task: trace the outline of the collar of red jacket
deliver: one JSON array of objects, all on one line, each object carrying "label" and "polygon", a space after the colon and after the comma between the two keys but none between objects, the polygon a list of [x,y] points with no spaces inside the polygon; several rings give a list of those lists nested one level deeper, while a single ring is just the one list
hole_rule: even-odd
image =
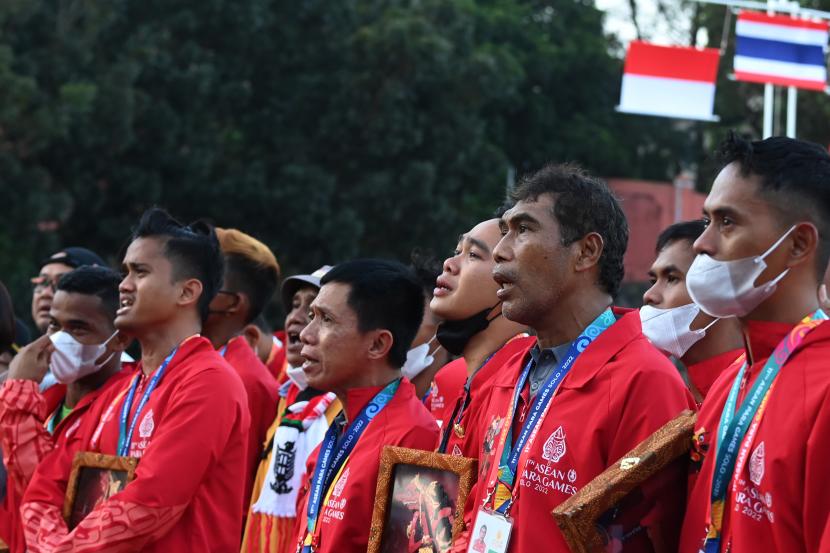
[{"label": "collar of red jacket", "polygon": [[[343,407],[347,417],[348,422],[351,423],[365,406],[386,386],[378,386],[359,388],[353,388],[346,391],[346,403]],[[412,384],[406,379],[402,379],[396,396],[407,393],[411,393]]]},{"label": "collar of red jacket", "polygon": [[[207,351],[215,351],[212,345],[208,339],[200,335],[195,335],[186,339],[180,344],[174,357],[170,362],[165,371],[165,374],[169,374],[172,370],[180,365],[182,361],[192,354]],[[143,371],[143,366],[141,360],[136,365],[136,371]]]},{"label": "collar of red jacket", "polygon": [[[562,388],[576,389],[585,386],[601,369],[612,358],[629,343],[638,338],[645,339],[642,333],[640,319],[638,310],[611,306],[617,321],[597,338],[591,345],[580,354],[571,372],[561,384]],[[515,386],[517,376],[531,355],[527,349],[519,366],[513,371],[504,371],[498,380],[493,384],[497,386],[511,388]]]},{"label": "collar of red jacket", "polygon": [[754,365],[762,360],[766,360],[772,353],[774,349],[784,338],[795,325],[787,323],[767,321],[755,321],[749,320],[746,325],[746,333],[748,337]]},{"label": "collar of red jacket", "polygon": [[715,380],[741,356],[745,351],[741,348],[737,348],[714,356],[691,365],[687,366],[687,371],[690,379],[701,395],[705,397]]}]

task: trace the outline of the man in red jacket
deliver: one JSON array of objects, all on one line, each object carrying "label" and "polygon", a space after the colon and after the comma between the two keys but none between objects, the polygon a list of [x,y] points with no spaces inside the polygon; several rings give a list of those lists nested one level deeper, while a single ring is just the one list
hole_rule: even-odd
[{"label": "man in red jacket", "polygon": [[698,254],[686,278],[691,297],[710,315],[739,318],[746,342],[746,362],[731,367],[716,381],[703,403],[696,427],[696,444],[692,457],[699,471],[693,483],[685,517],[680,551],[687,553],[708,552],[830,552],[830,472],[826,469],[830,448],[830,329],[816,295],[830,256],[830,156],[823,146],[782,137],[750,142],[732,135],[722,144],[719,153],[724,164],[703,206],[707,229],[693,245]]},{"label": "man in red jacket", "polygon": [[451,362],[437,374],[436,384],[444,377],[444,372],[458,366],[462,367],[462,385],[453,398],[449,397],[442,413],[437,417],[441,425],[439,452],[475,458],[480,443],[478,417],[483,394],[479,393],[498,371],[501,365],[511,354],[530,348],[536,339],[524,336],[507,343],[524,330],[524,326],[501,316],[501,301],[495,296],[500,286],[491,278],[495,263],[492,252],[501,238],[498,218],[482,221],[460,237],[453,255],[444,261],[442,274],[437,278],[431,308],[443,321],[438,327],[436,336],[439,343],[454,355],[461,355],[461,359]]},{"label": "man in red jacket", "polygon": [[643,300],[644,306],[640,311],[643,333],[658,349],[673,356],[685,365],[690,388],[698,403],[702,402],[712,384],[728,366],[732,364],[743,352],[743,341],[739,325],[734,318],[718,319],[705,314],[691,299],[686,286],[686,275],[694,259],[693,243],[706,229],[702,220],[674,223],[665,229],[658,238],[656,248],[657,256],[649,271],[652,286],[644,293]]},{"label": "man in red jacket", "polygon": [[[77,427],[67,429],[65,442],[42,461],[25,495],[21,509],[28,550],[34,553],[113,551],[207,551],[227,553],[238,551],[242,517],[241,506],[247,474],[246,455],[249,416],[244,388],[237,373],[199,333],[210,302],[222,282],[222,259],[215,233],[207,224],[182,225],[160,209],[151,209],[142,216],[122,262],[126,275],[120,285],[120,306],[114,324],[123,333],[139,340],[143,356],[135,372],[120,385],[107,388]],[[135,479],[120,492],[97,505],[75,528],[68,528],[61,513],[74,455],[80,450],[140,458]]]},{"label": "man in red jacket", "polygon": [[[4,505],[8,513],[8,529],[3,538],[12,553],[24,553],[25,541],[19,515],[20,501],[39,463],[54,448],[58,435],[68,426],[60,424],[65,420],[71,421],[85,413],[110,378],[120,378],[121,357],[113,354],[104,364],[96,362],[106,343],[115,333],[113,322],[118,305],[119,275],[110,269],[96,266],[83,266],[61,276],[50,306],[47,334],[25,347],[12,360],[7,381],[0,387],[0,441],[8,477]],[[41,393],[37,387],[50,367],[60,383]],[[114,340],[124,340],[119,335]]]},{"label": "man in red jacket", "polygon": [[[531,351],[518,353],[503,366],[490,388],[489,403],[481,420],[483,441],[479,462],[481,473],[475,494],[475,526],[471,534],[478,537],[481,525],[488,526],[488,534],[504,536],[512,525],[509,540],[503,540],[502,551],[531,552],[543,544],[547,551],[567,553],[569,549],[550,515],[552,510],[661,426],[695,403],[673,365],[642,336],[638,312],[610,307],[622,279],[628,227],[620,206],[605,184],[572,165],[549,165],[521,181],[512,197],[517,203],[501,218],[502,239],[494,249],[495,271],[504,317],[534,328],[538,343]],[[650,535],[660,535],[669,550],[678,537],[682,506],[668,506],[684,483],[680,469],[642,491],[640,502],[609,514],[605,523],[608,533],[623,540],[627,551],[651,551]],[[455,547],[467,547],[463,538]]]},{"label": "man in red jacket", "polygon": [[275,256],[265,244],[238,230],[217,228],[216,232],[225,263],[223,283],[210,305],[209,314],[204,325],[203,334],[238,373],[245,387],[251,419],[251,424],[248,439],[248,478],[246,486],[243,509],[247,511],[255,474],[266,433],[277,412],[279,385],[251,347],[243,335],[245,327],[259,315],[277,288],[279,277],[279,267]]},{"label": "man in red jacket", "polygon": [[435,421],[415,394],[413,385],[401,375],[401,367],[424,314],[424,303],[420,285],[412,271],[397,263],[379,260],[359,260],[339,264],[321,279],[322,288],[311,305],[312,321],[301,333],[303,368],[311,387],[336,393],[344,410],[331,426],[318,449],[318,454],[310,459],[310,477],[298,497],[297,550],[325,553],[366,552],[381,454],[383,446],[390,445],[420,449],[433,449],[438,433]]}]

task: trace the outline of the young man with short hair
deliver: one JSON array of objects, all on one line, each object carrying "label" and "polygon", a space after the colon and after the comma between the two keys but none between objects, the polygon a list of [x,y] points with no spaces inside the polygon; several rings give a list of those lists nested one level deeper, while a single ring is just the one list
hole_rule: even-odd
[{"label": "young man with short hair", "polygon": [[[151,209],[142,216],[123,259],[125,276],[120,285],[120,304],[114,324],[120,332],[139,341],[143,356],[135,371],[119,385],[108,387],[64,444],[42,461],[24,497],[21,510],[28,550],[34,553],[65,551],[142,551],[146,552],[203,551],[226,553],[238,551],[242,517],[241,505],[247,476],[246,455],[250,418],[245,391],[239,376],[200,333],[208,308],[222,281],[222,255],[213,229],[204,223],[184,226],[160,209]],[[139,458],[134,480],[122,490],[96,506],[74,529],[68,529],[61,514],[73,457],[78,450]]]},{"label": "young man with short hair", "polygon": [[703,221],[688,221],[674,224],[666,228],[658,237],[656,249],[657,256],[649,271],[652,286],[643,294],[644,307],[639,310],[644,335],[659,349],[684,363],[690,388],[699,404],[703,400],[712,384],[729,365],[736,361],[743,351],[743,341],[739,325],[734,318],[719,319],[706,314],[691,300],[686,285],[686,276],[694,258],[693,243],[703,232],[705,228]]},{"label": "young man with short hair", "polygon": [[435,421],[415,394],[413,385],[401,375],[400,368],[423,317],[424,303],[419,283],[411,271],[399,263],[377,260],[356,260],[338,265],[323,277],[320,292],[311,304],[312,322],[301,332],[303,368],[310,386],[336,394],[344,409],[329,429],[315,457],[316,462],[298,501],[296,550],[324,553],[366,552],[374,503],[381,451],[387,445],[432,450],[438,433]]},{"label": "young man with short hair", "polygon": [[[25,542],[19,514],[20,501],[38,465],[55,446],[58,436],[87,411],[94,400],[121,369],[120,357],[112,354],[103,364],[96,361],[115,332],[114,319],[118,304],[119,275],[110,269],[96,266],[83,266],[61,276],[51,303],[47,334],[19,351],[11,363],[8,378],[0,390],[0,438],[8,480],[5,504],[10,517],[10,533],[4,538],[12,553],[25,552]],[[50,366],[59,383],[40,394],[38,386]],[[127,345],[122,337],[115,336],[122,348]]]},{"label": "young man with short hair", "polygon": [[462,356],[440,371],[436,377],[436,387],[441,388],[444,372],[453,369],[452,365],[457,364],[463,367],[462,385],[453,398],[449,396],[443,411],[436,417],[442,429],[438,452],[474,458],[481,443],[478,420],[482,403],[488,398],[481,392],[492,379],[503,362],[516,353],[529,348],[535,343],[535,338],[520,335],[525,327],[501,316],[501,301],[495,296],[500,286],[491,278],[495,263],[492,252],[501,238],[498,218],[481,222],[460,237],[453,255],[444,261],[442,274],[437,278],[431,308],[443,321],[438,327],[436,336],[439,343],[453,354]]},{"label": "young man with short hair", "polygon": [[32,278],[33,292],[31,315],[36,326],[41,333],[45,333],[49,323],[49,313],[53,297],[59,280],[62,275],[82,266],[107,266],[100,256],[90,250],[80,247],[68,247],[43,260],[38,276]]},{"label": "young man with short hair", "polygon": [[[513,530],[503,549],[512,553],[536,551],[541,542],[549,552],[569,552],[562,534],[550,518],[552,510],[655,431],[694,403],[675,367],[642,336],[638,311],[611,307],[621,281],[628,229],[622,209],[605,184],[572,165],[549,165],[522,180],[512,195],[516,203],[501,219],[502,238],[494,250],[496,264],[493,272],[505,318],[533,328],[538,342],[529,352],[518,353],[504,364],[489,389],[490,401],[481,420],[483,440],[479,463],[487,468],[477,484],[475,529],[485,523],[491,532]],[[684,486],[680,467],[644,490],[642,499],[635,504],[622,506],[608,523],[617,527],[631,551],[649,551],[655,538],[669,550],[677,538],[681,513],[668,504]],[[463,539],[456,547],[466,547]]]},{"label": "young man with short hair", "polygon": [[692,458],[698,471],[688,500],[680,552],[814,552],[830,550],[830,474],[826,468],[830,445],[830,327],[816,295],[830,257],[830,156],[823,146],[783,137],[750,142],[732,134],[718,150],[723,164],[703,207],[707,228],[694,244],[697,255],[687,275],[687,286],[693,300],[712,316],[739,318],[746,345],[746,362],[732,366],[715,382],[700,409]]},{"label": "young man with short hair", "polygon": [[279,266],[275,256],[265,244],[236,229],[217,228],[216,233],[224,259],[224,273],[222,286],[210,304],[208,316],[204,324],[203,334],[238,373],[246,390],[251,421],[248,439],[248,476],[243,509],[247,511],[252,486],[266,433],[276,414],[279,397],[279,387],[276,381],[243,336],[245,326],[259,316],[276,289],[279,281]]}]

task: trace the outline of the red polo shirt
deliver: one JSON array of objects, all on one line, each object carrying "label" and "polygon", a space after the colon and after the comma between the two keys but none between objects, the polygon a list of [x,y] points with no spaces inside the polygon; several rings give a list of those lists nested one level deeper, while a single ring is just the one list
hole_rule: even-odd
[{"label": "red polo shirt", "polygon": [[[674,366],[642,335],[638,311],[614,308],[618,320],[583,351],[559,387],[544,418],[537,426],[536,438],[528,443],[519,461],[514,491],[515,501],[509,514],[515,520],[508,552],[536,551],[541,543],[547,552],[566,553],[570,551],[550,513],[556,507],[684,409],[695,409],[695,403]],[[514,355],[499,371],[490,391],[490,400],[481,419],[484,434],[479,455],[480,478],[476,487],[473,513],[477,512],[494,482],[503,445],[502,437],[518,377],[531,355],[525,351]],[[646,492],[639,505],[646,524],[658,527],[667,540],[676,542],[682,516],[682,504],[677,505],[677,489],[684,489],[684,473],[678,468],[656,488]],[[627,551],[652,551],[645,532],[641,532],[626,543]],[[526,386],[519,404],[517,420],[523,420],[530,404]],[[453,549],[465,548],[472,524]]]},{"label": "red polo shirt", "polygon": [[744,353],[743,349],[737,349],[728,351],[697,363],[687,366],[687,371],[690,381],[699,392],[701,396],[705,399],[712,385],[718,378],[740,355]]},{"label": "red polo shirt", "polygon": [[[24,496],[21,510],[28,549],[32,553],[123,551],[160,552],[187,551],[238,552],[241,533],[242,511],[236,507],[241,504],[247,475],[246,457],[249,416],[244,388],[236,372],[218,354],[206,338],[194,337],[185,341],[179,348],[141,413],[129,446],[131,456],[140,458],[135,479],[121,491],[99,505],[72,532],[68,531],[61,514],[73,458],[77,451],[94,451],[116,456],[119,438],[120,410],[132,378],[103,392],[82,419],[79,428],[41,462]],[[133,418],[142,394],[143,386],[137,391],[129,419]],[[134,375],[142,375],[140,362]],[[150,378],[142,376],[145,385]]]},{"label": "red polo shirt", "polygon": [[[727,542],[731,542],[731,553],[770,551],[798,553],[830,551],[830,472],[826,469],[830,454],[830,323],[825,323],[809,333],[778,374],[756,434],[749,448],[749,457],[740,474],[734,476],[727,493],[722,538],[722,551],[727,551]],[[697,424],[696,443],[692,458],[699,472],[693,479],[683,527],[680,552],[697,553],[705,537],[715,456],[717,428],[727,396],[741,365],[736,362],[716,381],[702,406]],[[745,373],[747,381],[739,395],[738,406],[742,402],[776,345],[788,334],[794,325],[769,322],[750,321],[747,328],[750,344],[755,360]]]},{"label": "red polo shirt", "polygon": [[[317,523],[320,528],[320,543],[316,553],[366,553],[374,503],[381,453],[384,446],[389,445],[426,450],[434,449],[438,431],[435,421],[415,394],[415,388],[407,379],[403,379],[394,397],[386,406],[368,425],[351,454],[342,467],[339,476],[330,486],[331,494],[326,503],[321,507]],[[298,514],[295,528],[297,539],[295,546],[305,538],[307,524],[307,505],[309,484],[320,447],[309,458],[306,482],[301,489],[298,498]],[[347,419],[352,420],[383,387],[351,389],[347,393]]]}]

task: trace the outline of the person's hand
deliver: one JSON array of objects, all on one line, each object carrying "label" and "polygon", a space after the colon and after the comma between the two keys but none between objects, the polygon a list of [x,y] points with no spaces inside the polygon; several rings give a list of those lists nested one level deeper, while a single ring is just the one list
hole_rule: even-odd
[{"label": "person's hand", "polygon": [[30,380],[40,383],[48,370],[50,358],[52,353],[55,349],[53,344],[48,335],[44,335],[28,345],[22,348],[15,356],[9,365],[8,380]]},{"label": "person's hand", "polygon": [[819,296],[820,306],[822,310],[826,313],[830,312],[830,297],[828,297],[827,284],[822,284],[819,288]]}]

